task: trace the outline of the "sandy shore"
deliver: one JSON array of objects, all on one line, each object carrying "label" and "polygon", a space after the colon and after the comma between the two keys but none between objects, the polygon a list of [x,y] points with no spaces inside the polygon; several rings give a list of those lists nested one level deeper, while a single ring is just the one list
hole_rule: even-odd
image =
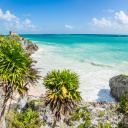
[{"label": "sandy shore", "polygon": [[45,92],[44,88],[43,88],[39,85],[35,85],[37,86],[30,86],[28,93],[28,95],[39,96],[41,96],[41,94],[45,94]]},{"label": "sandy shore", "polygon": [[[29,86],[28,95],[32,95],[36,97],[37,95],[37,97],[43,95],[41,94],[45,94],[46,90],[41,86],[39,85],[35,85],[37,86]],[[19,98],[20,98],[20,95],[18,93],[14,93],[12,101],[10,100],[8,101],[8,105],[9,105],[11,101],[11,104],[17,103]]]}]

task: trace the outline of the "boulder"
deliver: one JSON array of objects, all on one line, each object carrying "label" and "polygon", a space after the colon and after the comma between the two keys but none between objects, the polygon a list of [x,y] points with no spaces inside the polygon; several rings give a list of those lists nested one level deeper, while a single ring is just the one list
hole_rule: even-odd
[{"label": "boulder", "polygon": [[16,110],[18,113],[22,113],[20,112],[25,110],[30,106],[28,104],[30,101],[38,99],[38,97],[30,96],[26,96],[20,99],[19,100],[17,104]]},{"label": "boulder", "polygon": [[122,95],[125,95],[126,90],[128,93],[128,76],[122,74],[117,76],[112,77],[109,81],[110,91],[111,97],[112,95],[115,99],[115,100],[119,102],[121,98]]}]

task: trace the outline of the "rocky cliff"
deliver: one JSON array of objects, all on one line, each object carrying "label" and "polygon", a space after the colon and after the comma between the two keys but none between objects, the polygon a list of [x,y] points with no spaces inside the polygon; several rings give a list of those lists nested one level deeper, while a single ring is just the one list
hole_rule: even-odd
[{"label": "rocky cliff", "polygon": [[20,36],[16,35],[11,35],[6,37],[1,35],[0,36],[0,43],[3,43],[7,41],[17,41],[20,45],[21,43],[21,46],[25,51],[27,54],[31,54],[38,50],[38,46],[31,41],[27,40],[24,38]]},{"label": "rocky cliff", "polygon": [[31,54],[38,50],[38,46],[30,41],[28,40],[23,39],[25,38],[20,37],[20,41],[17,42],[20,43],[22,48],[26,51],[27,54]]}]

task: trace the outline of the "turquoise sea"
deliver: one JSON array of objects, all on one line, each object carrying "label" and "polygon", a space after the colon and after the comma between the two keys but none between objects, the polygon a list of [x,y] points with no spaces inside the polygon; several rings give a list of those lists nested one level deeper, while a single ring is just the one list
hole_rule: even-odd
[{"label": "turquoise sea", "polygon": [[[20,35],[27,39],[32,41],[38,45],[39,49],[36,53],[32,55],[33,58],[38,61],[35,66],[36,68],[40,68],[40,74],[42,77],[46,75],[46,73],[52,69],[69,69],[78,73],[80,82],[79,85],[79,91],[81,91],[82,98],[86,101],[102,101],[100,100],[109,101],[114,101],[112,97],[110,96],[109,79],[114,76],[120,74],[127,74],[128,76],[128,36],[126,35],[88,35],[90,34],[82,35],[67,35],[37,34],[31,34],[33,35],[28,34],[26,35]],[[42,81],[39,81],[39,84],[42,85],[43,90],[46,90],[45,89],[42,84]]]}]

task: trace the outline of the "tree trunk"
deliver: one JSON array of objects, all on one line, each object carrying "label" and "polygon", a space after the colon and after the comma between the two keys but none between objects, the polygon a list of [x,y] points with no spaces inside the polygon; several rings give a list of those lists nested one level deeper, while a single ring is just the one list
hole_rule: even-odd
[{"label": "tree trunk", "polygon": [[0,119],[0,128],[2,128],[4,118],[5,108],[6,108],[7,102],[9,98],[6,99],[5,97],[4,101],[1,112]]},{"label": "tree trunk", "polygon": [[56,120],[55,119],[52,127],[53,128],[55,128],[56,124]]}]

